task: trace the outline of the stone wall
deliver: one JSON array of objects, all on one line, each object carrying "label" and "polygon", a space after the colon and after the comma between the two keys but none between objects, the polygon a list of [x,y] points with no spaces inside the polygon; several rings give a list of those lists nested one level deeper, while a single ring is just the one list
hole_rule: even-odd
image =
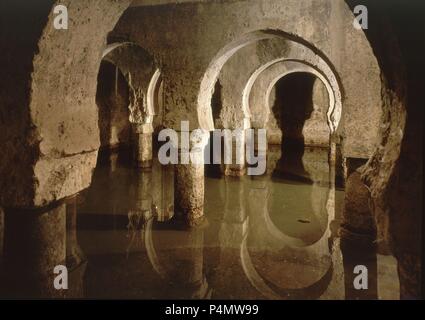
[{"label": "stone wall", "polygon": [[[165,101],[167,114],[166,118],[167,126],[179,128],[181,118],[190,120],[191,128],[202,127],[210,129],[213,122],[210,106],[200,96],[212,94],[215,81],[214,75],[233,54],[247,45],[255,42],[253,32],[260,30],[280,30],[315,48],[316,52],[328,60],[338,76],[344,92],[343,99],[344,109],[340,132],[343,137],[344,155],[354,157],[369,158],[375,146],[380,114],[380,92],[379,67],[363,32],[353,28],[354,15],[343,1],[276,1],[249,0],[224,3],[198,3],[132,8],[126,12],[111,36],[111,41],[119,39],[133,41],[144,47],[160,61],[164,75]],[[239,61],[242,70],[251,63],[252,59],[248,57]],[[205,81],[213,84],[204,86]]]},{"label": "stone wall", "polygon": [[0,166],[0,201],[2,205],[14,207],[19,206],[29,207],[46,205],[54,201],[76,193],[89,186],[91,181],[91,174],[96,162],[99,145],[98,113],[95,101],[97,78],[102,52],[107,34],[114,26],[131,1],[95,0],[66,0],[59,3],[67,6],[70,18],[68,30],[56,30],[53,26],[55,1],[41,0],[30,4],[26,1],[2,1],[0,5],[0,47],[2,54],[0,65],[2,72],[0,83],[0,125],[3,133],[0,138],[1,153]]},{"label": "stone wall", "polygon": [[[380,128],[380,142],[363,174],[363,178],[371,192],[372,200],[372,207],[378,231],[378,239],[387,242],[398,261],[398,268],[400,279],[401,298],[420,298],[422,294],[422,264],[423,244],[422,231],[423,211],[422,207],[423,145],[423,89],[424,85],[423,74],[424,31],[422,22],[425,8],[422,2],[413,2],[406,6],[403,2],[390,0],[383,4],[367,0],[370,18],[370,25],[366,33],[382,70],[382,101],[383,115]],[[350,1],[346,1],[353,8],[359,1]]]}]

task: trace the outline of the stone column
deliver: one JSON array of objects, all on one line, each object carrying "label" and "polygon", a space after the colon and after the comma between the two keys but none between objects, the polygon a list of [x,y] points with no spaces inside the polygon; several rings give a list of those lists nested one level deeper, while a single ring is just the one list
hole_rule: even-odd
[{"label": "stone column", "polygon": [[197,226],[203,223],[204,219],[204,154],[206,143],[209,137],[208,133],[198,131],[195,135],[193,131],[190,137],[189,149],[179,146],[178,152],[179,154],[179,164],[175,165],[174,188],[175,217],[184,219],[190,227]]},{"label": "stone column", "polygon": [[135,136],[135,159],[138,167],[141,168],[148,169],[152,167],[153,152],[152,147],[152,138],[153,128],[151,123],[145,124],[139,124],[135,123],[137,124],[133,124],[133,128]]},{"label": "stone column", "polygon": [[238,177],[242,176],[246,174],[246,161],[245,156],[246,148],[245,150],[246,140],[246,130],[234,130],[233,134],[231,139],[224,139],[225,146],[225,150],[230,150],[232,155],[231,163],[224,163],[224,174],[227,176],[231,176]]},{"label": "stone column", "polygon": [[361,176],[362,171],[367,160],[366,159],[348,158],[345,160],[346,172],[346,183],[344,203],[340,233],[342,238],[354,239],[368,243],[375,241],[376,237],[376,227],[372,212],[369,206],[370,202],[370,192],[362,181]]},{"label": "stone column", "polygon": [[[344,204],[340,229],[341,241],[341,249],[343,257],[346,299],[377,299],[377,277],[376,238],[376,227],[372,212],[369,206],[370,200],[370,192],[361,180],[361,173],[368,159],[345,158],[345,168],[346,178]],[[354,280],[358,275],[354,273],[354,268],[359,265],[366,266],[368,273],[368,290],[356,289],[354,286]]]},{"label": "stone column", "polygon": [[52,298],[63,297],[65,294],[64,290],[55,290],[54,285],[54,279],[57,275],[53,273],[56,265],[65,265],[66,261],[66,205],[62,203],[55,203],[46,208],[38,209],[5,208],[5,225],[4,256],[6,297],[45,298]]},{"label": "stone column", "polygon": [[275,171],[275,170],[279,170],[280,159],[282,158],[282,149],[280,145],[269,145],[267,151],[267,169],[266,176],[270,178],[271,178]]}]

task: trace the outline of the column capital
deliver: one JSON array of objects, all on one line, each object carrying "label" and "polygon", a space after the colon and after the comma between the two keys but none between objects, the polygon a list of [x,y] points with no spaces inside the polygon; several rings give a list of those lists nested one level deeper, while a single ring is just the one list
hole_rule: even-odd
[{"label": "column capital", "polygon": [[132,123],[132,126],[135,133],[142,134],[146,134],[153,133],[153,127],[152,123]]}]

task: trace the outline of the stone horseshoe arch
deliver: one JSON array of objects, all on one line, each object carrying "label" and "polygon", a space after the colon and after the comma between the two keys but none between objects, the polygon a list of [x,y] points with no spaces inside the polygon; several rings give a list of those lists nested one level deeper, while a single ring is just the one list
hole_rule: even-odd
[{"label": "stone horseshoe arch", "polygon": [[161,84],[162,78],[161,70],[157,69],[150,80],[147,92],[147,102],[148,110],[150,110],[151,111],[153,115],[157,115],[157,113],[155,109],[155,107],[158,103],[156,93],[158,89],[158,86]]},{"label": "stone horseshoe arch", "polygon": [[[149,96],[152,84],[152,81],[157,81],[158,73],[159,72],[155,65],[154,59],[140,46],[132,42],[118,42],[107,45],[102,54],[102,59],[113,63],[124,75],[131,92],[131,99],[129,107],[130,113],[130,122],[138,124],[147,124],[152,123],[155,112],[153,101]],[[132,55],[134,59],[127,59],[128,61],[121,61],[120,56],[128,57]],[[123,52],[116,52],[121,49]]]},{"label": "stone horseshoe arch", "polygon": [[328,123],[332,133],[335,133],[338,128],[342,114],[342,98],[341,89],[336,77],[331,68],[323,61],[316,65],[311,64],[308,60],[291,59],[281,58],[269,62],[255,71],[247,83],[242,96],[244,108],[248,109],[252,113],[250,103],[256,82],[262,74],[272,67],[282,63],[287,65],[288,70],[281,72],[271,83],[266,90],[264,97],[259,101],[270,109],[268,98],[272,89],[278,80],[287,75],[298,72],[305,72],[313,74],[322,81],[326,88],[329,96]]},{"label": "stone horseshoe arch", "polygon": [[[275,39],[289,40],[299,46],[302,46],[301,51],[310,51],[310,59],[312,64],[315,65],[324,64],[331,70],[333,69],[325,62],[326,60],[321,53],[303,40],[279,30],[267,29],[269,30],[260,30],[251,32],[244,35],[238,39],[230,43],[221,49],[212,60],[202,78],[197,100],[197,109],[198,121],[201,128],[211,131],[214,130],[214,120],[212,114],[211,100],[213,95],[215,84],[224,65],[236,52],[250,44],[263,40],[277,38]],[[243,107],[245,114],[249,115],[249,109],[247,104],[243,104]],[[335,81],[337,82],[336,76],[334,76]],[[252,84],[255,80],[254,77]]]}]

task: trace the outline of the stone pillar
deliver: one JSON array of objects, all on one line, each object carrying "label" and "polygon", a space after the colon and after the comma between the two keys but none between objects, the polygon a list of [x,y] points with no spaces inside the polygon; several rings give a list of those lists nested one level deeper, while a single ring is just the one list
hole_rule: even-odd
[{"label": "stone pillar", "polygon": [[[370,195],[369,191],[362,181],[360,177],[367,159],[345,158],[345,166],[346,178],[344,204],[340,229],[341,241],[341,249],[343,257],[346,299],[353,300],[362,299],[377,299],[378,295],[377,290],[377,277],[376,238],[376,227],[372,212],[369,206],[370,200]],[[359,265],[366,266],[368,273],[368,289],[364,290],[354,288],[354,280],[358,275],[354,273],[354,268]]]},{"label": "stone pillar", "polygon": [[138,167],[141,168],[148,169],[152,167],[153,152],[152,147],[152,138],[153,128],[151,123],[147,124],[133,124],[133,128],[135,136],[135,159]]},{"label": "stone pillar", "polygon": [[175,165],[174,188],[175,217],[184,219],[190,227],[197,226],[203,223],[204,219],[204,154],[206,143],[210,135],[204,132],[195,134],[191,133],[190,138],[189,149],[179,147],[178,151],[179,155],[179,164]]},{"label": "stone pillar", "polygon": [[[224,163],[224,174],[227,176],[231,176],[238,177],[242,176],[246,174],[246,161],[245,156],[246,148],[245,150],[246,142],[246,130],[235,130],[233,132],[232,139],[224,139],[225,146],[225,150],[229,150],[232,154],[231,163]],[[231,145],[228,144],[231,142]]]},{"label": "stone pillar", "polygon": [[345,162],[346,170],[346,183],[344,203],[340,233],[342,238],[351,239],[368,243],[375,241],[376,237],[376,227],[372,212],[369,206],[370,200],[370,193],[366,186],[361,179],[361,174],[367,159],[346,158]]},{"label": "stone pillar", "polygon": [[53,273],[56,265],[65,265],[66,261],[66,205],[62,203],[55,203],[46,208],[38,209],[5,208],[4,268],[6,297],[45,298],[56,298],[65,296],[64,290],[55,290],[54,285],[54,279],[57,275]]},{"label": "stone pillar", "polygon": [[267,171],[266,175],[270,178],[271,178],[275,171],[279,169],[278,166],[282,157],[282,149],[280,145],[270,145],[268,146],[267,155]]},{"label": "stone pillar", "polygon": [[422,266],[422,260],[420,255],[408,253],[396,253],[398,273],[400,281],[400,300],[417,300],[424,297],[421,294],[422,275],[423,271]]}]

